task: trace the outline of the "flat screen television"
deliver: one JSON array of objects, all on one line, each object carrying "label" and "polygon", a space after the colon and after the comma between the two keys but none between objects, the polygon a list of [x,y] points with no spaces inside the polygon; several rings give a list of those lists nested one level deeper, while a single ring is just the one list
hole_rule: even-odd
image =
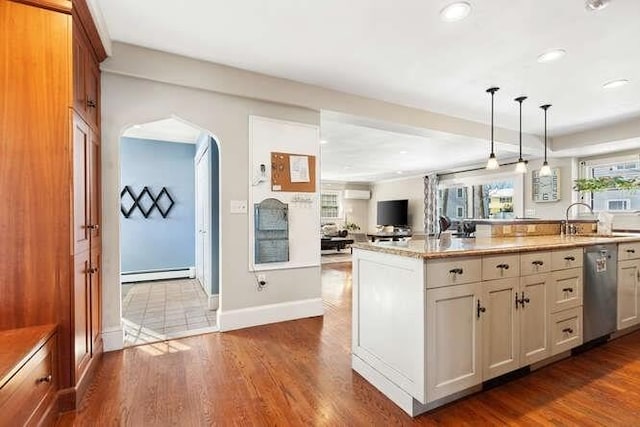
[{"label": "flat screen television", "polygon": [[377,204],[377,225],[390,226],[408,226],[408,200],[390,200],[388,201],[379,201]]}]

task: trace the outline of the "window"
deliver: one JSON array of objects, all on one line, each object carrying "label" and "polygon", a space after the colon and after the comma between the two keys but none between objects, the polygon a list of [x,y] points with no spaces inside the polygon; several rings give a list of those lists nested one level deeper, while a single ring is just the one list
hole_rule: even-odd
[{"label": "window", "polygon": [[341,208],[340,203],[340,192],[322,192],[321,195],[321,217],[324,219],[336,219],[340,218],[340,212]]},{"label": "window", "polygon": [[459,198],[463,198],[464,196],[464,189],[463,187],[459,187],[458,189],[457,187],[457,197]]},{"label": "window", "polygon": [[457,206],[457,218],[463,218],[464,216],[465,208],[462,206]]},{"label": "window", "polygon": [[612,211],[622,211],[629,210],[629,207],[631,203],[630,199],[610,199],[608,200],[607,201],[607,210]]},{"label": "window", "polygon": [[[637,155],[632,156],[615,157],[592,160],[582,162],[583,166],[582,175],[587,178],[617,177],[640,180],[640,160]],[[640,210],[640,192],[618,189],[613,189],[591,193],[587,193],[594,211],[605,211],[626,212]]]}]

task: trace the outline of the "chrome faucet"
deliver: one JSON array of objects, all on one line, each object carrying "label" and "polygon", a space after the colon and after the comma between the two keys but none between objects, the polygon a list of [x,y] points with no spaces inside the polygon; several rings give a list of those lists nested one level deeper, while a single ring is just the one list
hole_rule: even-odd
[{"label": "chrome faucet", "polygon": [[565,223],[565,234],[569,235],[570,234],[574,234],[576,233],[576,229],[574,225],[570,225],[569,220],[569,213],[571,208],[575,206],[580,205],[584,206],[588,208],[591,214],[593,214],[593,210],[592,210],[591,206],[583,202],[576,202],[571,204],[570,204],[566,210]]}]

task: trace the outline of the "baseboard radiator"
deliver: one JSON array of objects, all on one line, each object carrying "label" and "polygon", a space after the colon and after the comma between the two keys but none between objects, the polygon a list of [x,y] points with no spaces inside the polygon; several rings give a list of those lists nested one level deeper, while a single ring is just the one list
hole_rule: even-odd
[{"label": "baseboard radiator", "polygon": [[163,280],[187,278],[195,278],[195,267],[185,267],[185,268],[154,270],[123,272],[121,274],[121,283],[127,283],[148,281]]}]

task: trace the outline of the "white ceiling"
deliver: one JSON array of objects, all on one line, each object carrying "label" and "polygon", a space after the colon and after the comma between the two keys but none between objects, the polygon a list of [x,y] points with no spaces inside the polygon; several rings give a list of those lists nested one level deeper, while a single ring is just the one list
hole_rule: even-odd
[{"label": "white ceiling", "polygon": [[[501,87],[496,99],[496,125],[517,128],[517,107],[512,98],[524,94],[531,97],[525,104],[525,132],[541,134],[543,116],[537,106],[547,102],[553,103],[549,118],[550,135],[557,135],[585,129],[640,115],[640,57],[638,53],[640,0],[612,0],[610,6],[600,12],[587,12],[583,0],[470,0],[474,8],[467,19],[454,23],[440,22],[439,11],[452,0],[406,0],[398,4],[387,0],[277,0],[192,0],[188,3],[171,0],[99,0],[112,39],[358,94],[487,123],[489,99],[484,90],[493,84]],[[556,63],[538,64],[535,58],[549,48],[566,48],[567,56]],[[602,83],[617,78],[630,78],[631,84],[616,90],[603,91]]]},{"label": "white ceiling", "polygon": [[142,139],[146,139],[173,142],[195,144],[202,131],[176,118],[171,118],[167,119],[161,120],[146,123],[133,125],[124,132],[123,136]]}]

